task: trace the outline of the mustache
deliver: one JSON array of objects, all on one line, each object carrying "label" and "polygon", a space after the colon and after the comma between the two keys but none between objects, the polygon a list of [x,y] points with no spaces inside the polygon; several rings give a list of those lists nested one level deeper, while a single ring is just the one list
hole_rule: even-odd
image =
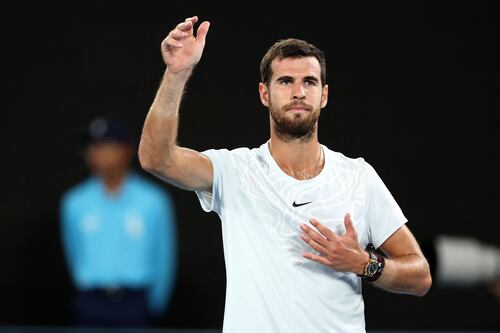
[{"label": "mustache", "polygon": [[288,104],[283,107],[286,111],[287,110],[294,108],[302,108],[308,111],[310,111],[314,108],[313,107],[305,103],[301,102],[293,102]]}]

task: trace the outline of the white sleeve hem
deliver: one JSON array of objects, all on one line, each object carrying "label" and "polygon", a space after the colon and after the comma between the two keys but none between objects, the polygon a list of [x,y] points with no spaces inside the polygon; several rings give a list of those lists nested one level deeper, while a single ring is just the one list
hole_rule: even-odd
[{"label": "white sleeve hem", "polygon": [[386,233],[382,234],[383,235],[378,238],[379,239],[373,240],[373,244],[375,248],[378,248],[390,237],[406,223],[409,221],[406,219],[403,220],[401,220],[399,224],[393,226],[392,228],[388,229]]},{"label": "white sleeve hem", "polygon": [[195,192],[198,197],[200,204],[202,208],[205,212],[211,212],[213,209],[213,195],[207,191],[195,191]]}]

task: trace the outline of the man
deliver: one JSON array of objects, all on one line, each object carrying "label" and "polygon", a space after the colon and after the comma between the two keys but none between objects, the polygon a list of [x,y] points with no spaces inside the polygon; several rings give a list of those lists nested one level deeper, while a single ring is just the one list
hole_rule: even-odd
[{"label": "man", "polygon": [[91,122],[86,134],[85,158],[93,174],[87,179],[69,190],[61,200],[61,228],[68,265],[76,290],[73,306],[75,324],[86,326],[149,326],[154,324],[154,317],[163,313],[172,294],[176,270],[176,234],[174,208],[168,193],[130,169],[134,151],[130,132],[123,122],[113,117],[100,117]]},{"label": "man", "polygon": [[[391,292],[424,295],[432,285],[428,264],[411,232],[405,225],[406,220],[395,201],[372,167],[362,159],[350,159],[318,143],[318,117],[328,98],[325,60],[321,51],[304,41],[293,39],[281,41],[272,46],[262,60],[261,67],[260,100],[270,111],[270,140],[257,149],[211,150],[201,153],[176,145],[179,106],[186,83],[202,55],[210,23],[202,22],[194,36],[194,27],[199,18],[194,16],[177,25],[162,43],[162,54],[166,67],[164,77],[145,121],[139,151],[140,162],[143,168],[168,182],[184,189],[196,191],[204,211],[215,211],[221,217],[227,275],[227,284],[224,332],[365,332],[364,308],[361,290],[361,278],[368,280]],[[387,255],[387,259],[373,251],[368,252],[364,249],[371,242]]]}]

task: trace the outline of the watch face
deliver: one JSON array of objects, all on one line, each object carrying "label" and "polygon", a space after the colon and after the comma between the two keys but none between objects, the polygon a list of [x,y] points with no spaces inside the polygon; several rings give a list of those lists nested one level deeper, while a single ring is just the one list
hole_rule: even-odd
[{"label": "watch face", "polygon": [[371,276],[372,276],[377,272],[378,268],[378,264],[376,261],[375,263],[371,263],[368,268],[367,271],[368,275]]}]

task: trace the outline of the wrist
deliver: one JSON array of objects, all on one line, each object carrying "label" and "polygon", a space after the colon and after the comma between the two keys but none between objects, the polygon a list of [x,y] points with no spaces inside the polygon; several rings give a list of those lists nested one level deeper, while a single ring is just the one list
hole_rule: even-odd
[{"label": "wrist", "polygon": [[165,79],[176,80],[180,80],[187,81],[190,77],[193,71],[193,68],[183,69],[185,70],[174,71],[167,66],[166,70],[164,75]]},{"label": "wrist", "polygon": [[378,254],[374,251],[366,251],[369,256],[368,262],[367,262],[363,273],[358,275],[366,281],[369,282],[375,282],[382,274],[384,270],[385,266],[385,259],[382,255]]},{"label": "wrist", "polygon": [[364,250],[363,249],[360,262],[357,266],[357,268],[355,272],[358,276],[363,276],[365,273],[365,269],[367,265],[370,260],[370,256],[368,252]]},{"label": "wrist", "polygon": [[193,72],[193,68],[185,69],[178,71],[174,71],[167,67],[163,76],[163,79],[167,81],[181,83],[186,84],[190,77]]}]

